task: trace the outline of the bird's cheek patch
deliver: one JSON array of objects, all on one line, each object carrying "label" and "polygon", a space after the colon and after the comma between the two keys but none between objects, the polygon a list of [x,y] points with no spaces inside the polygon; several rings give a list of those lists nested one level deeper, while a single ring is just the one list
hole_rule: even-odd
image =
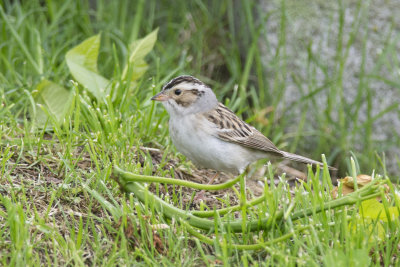
[{"label": "bird's cheek patch", "polygon": [[175,97],[175,100],[178,105],[185,107],[187,107],[196,101],[198,97],[197,95],[190,92],[184,92],[183,94],[177,97]]}]

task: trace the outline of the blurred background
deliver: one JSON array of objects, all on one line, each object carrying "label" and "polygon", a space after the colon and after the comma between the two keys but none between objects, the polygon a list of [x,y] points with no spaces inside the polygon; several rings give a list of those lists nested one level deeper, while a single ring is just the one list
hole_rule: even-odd
[{"label": "blurred background", "polygon": [[[325,154],[330,165],[338,167],[342,176],[348,172],[350,155],[354,157],[363,173],[371,173],[374,169],[381,173],[388,173],[398,180],[400,167],[400,63],[399,50],[400,2],[387,0],[367,1],[308,1],[304,0],[262,1],[202,1],[198,0],[154,1],[139,0],[135,1],[12,1],[2,0],[0,23],[0,89],[4,101],[13,105],[9,113],[2,113],[1,123],[11,125],[9,120],[15,119],[15,127],[20,127],[26,120],[27,106],[31,105],[29,95],[42,78],[51,79],[71,90],[71,78],[65,62],[65,55],[68,50],[94,34],[102,33],[98,64],[99,72],[111,80],[117,80],[121,65],[126,63],[130,43],[159,27],[157,43],[147,59],[149,67],[131,101],[146,102],[162,83],[179,74],[189,74],[197,77],[212,86],[219,100],[267,136],[281,149],[318,159]],[[143,144],[168,142],[167,136],[145,135],[140,137]],[[133,104],[128,113],[133,114],[139,112]],[[165,118],[160,124],[166,125],[167,116],[157,107]]]}]

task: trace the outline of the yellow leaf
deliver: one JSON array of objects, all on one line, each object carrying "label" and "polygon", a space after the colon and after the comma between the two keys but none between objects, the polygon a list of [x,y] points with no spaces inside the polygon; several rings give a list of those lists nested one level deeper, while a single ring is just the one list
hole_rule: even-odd
[{"label": "yellow leaf", "polygon": [[399,218],[399,209],[396,207],[387,207],[387,213],[386,213],[384,205],[374,198],[375,199],[372,199],[366,200],[361,203],[361,207],[360,212],[361,216],[365,218],[369,218],[373,220],[374,220],[378,219],[388,223],[388,219],[392,221]]}]

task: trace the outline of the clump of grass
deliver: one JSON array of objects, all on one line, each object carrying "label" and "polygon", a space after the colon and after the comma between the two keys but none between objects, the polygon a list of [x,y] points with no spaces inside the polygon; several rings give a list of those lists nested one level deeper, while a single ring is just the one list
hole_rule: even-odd
[{"label": "clump of grass", "polygon": [[[250,233],[240,237],[228,231],[217,233],[220,243],[204,244],[190,235],[184,225],[160,215],[151,203],[141,204],[135,196],[122,194],[117,184],[110,178],[113,160],[132,170],[147,175],[174,176],[174,168],[193,167],[176,153],[168,138],[167,113],[156,107],[149,99],[170,78],[180,73],[195,74],[214,87],[220,100],[253,124],[281,146],[293,140],[292,151],[297,150],[302,130],[307,126],[304,118],[292,136],[286,133],[288,120],[274,109],[283,98],[285,79],[278,73],[274,76],[265,76],[258,43],[265,32],[264,23],[271,14],[254,14],[255,3],[248,1],[239,3],[239,9],[230,1],[208,2],[178,0],[173,10],[160,1],[117,2],[97,1],[93,7],[90,2],[28,1],[21,3],[6,1],[0,7],[0,34],[2,41],[0,48],[0,194],[0,262],[4,265],[73,265],[125,265],[135,261],[149,265],[157,264],[208,265],[221,264],[258,264],[262,262],[269,264],[328,265],[339,259],[345,264],[358,259],[364,263],[398,264],[398,223],[383,224],[388,237],[384,243],[375,238],[377,221],[371,228],[358,220],[357,209],[342,208],[336,211],[309,215],[296,222],[288,214],[283,225],[274,225],[268,232],[260,232],[256,237],[267,244],[262,250],[243,252],[228,246],[230,242],[237,242],[239,238],[251,242],[255,237]],[[67,51],[90,36],[102,32],[102,44],[98,62],[99,72],[112,81],[114,87],[118,82],[129,54],[128,46],[133,41],[160,27],[158,41],[149,58],[150,69],[133,90],[124,90],[117,105],[111,101],[94,101],[79,84],[72,82],[64,57]],[[36,128],[29,115],[29,111],[35,104],[31,92],[44,77],[74,92],[74,109],[69,110],[64,121],[52,124],[51,132]],[[283,181],[267,190],[268,206],[250,211],[249,216],[273,214],[281,203],[282,210],[293,210],[293,205],[312,208],[330,198],[327,180],[320,184],[319,177],[309,172],[309,181],[315,188],[299,187],[292,189]],[[315,140],[319,140],[315,158],[323,151],[332,163],[336,157],[333,147],[345,148],[341,138],[335,139],[324,131],[325,127],[332,127],[327,120],[315,125]],[[273,12],[281,15],[281,33],[274,66],[285,74],[288,60],[281,56],[286,46],[285,31],[287,20],[285,5]],[[267,245],[268,241],[277,239],[301,226],[308,227],[305,232],[294,232],[289,240]],[[299,104],[316,108],[316,113],[320,112],[312,96],[316,89],[299,100]],[[159,148],[161,161],[156,165],[148,151],[142,150],[142,146]],[[176,191],[165,200],[176,205],[183,202],[184,195]],[[369,166],[381,166],[370,158],[368,162],[360,161],[359,170],[370,172]],[[347,123],[338,123],[335,130],[345,134]],[[353,169],[341,164],[344,173]],[[371,144],[366,154],[370,156],[374,149]],[[349,221],[355,226],[356,232],[349,228]],[[270,105],[272,113],[262,109]],[[226,218],[235,219],[231,213]],[[342,117],[346,121],[346,109]],[[167,224],[165,229],[156,228]]]}]

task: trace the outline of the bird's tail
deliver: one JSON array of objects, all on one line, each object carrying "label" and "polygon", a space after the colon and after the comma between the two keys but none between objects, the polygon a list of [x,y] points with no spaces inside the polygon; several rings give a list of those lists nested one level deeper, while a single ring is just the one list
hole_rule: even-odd
[{"label": "bird's tail", "polygon": [[[318,165],[319,166],[322,168],[323,167],[323,163],[307,158],[299,155],[287,152],[282,151],[282,157],[293,161],[300,162],[306,164]],[[336,168],[329,166],[328,165],[328,169],[333,170],[337,170]]]}]

